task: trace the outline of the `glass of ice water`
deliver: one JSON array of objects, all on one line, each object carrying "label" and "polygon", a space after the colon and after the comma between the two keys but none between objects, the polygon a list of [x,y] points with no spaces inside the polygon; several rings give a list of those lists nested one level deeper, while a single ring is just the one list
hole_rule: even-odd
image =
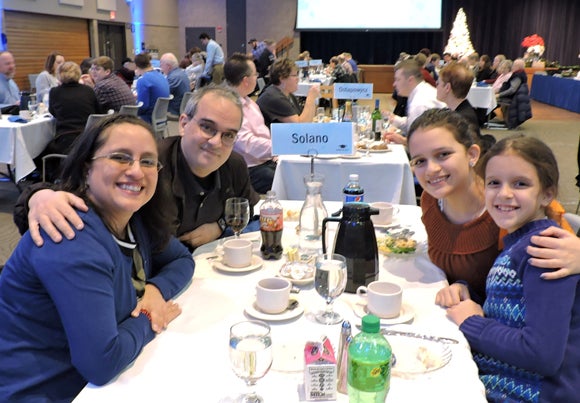
[{"label": "glass of ice water", "polygon": [[345,257],[339,254],[327,253],[318,256],[316,263],[315,278],[315,288],[319,295],[325,299],[326,303],[326,310],[317,312],[315,316],[318,321],[325,324],[336,324],[343,320],[342,316],[333,310],[333,303],[336,298],[342,294],[345,289],[347,281],[347,274],[346,261]]},{"label": "glass of ice water", "polygon": [[272,344],[269,325],[261,321],[245,321],[234,324],[230,329],[229,346],[229,355],[232,368],[235,374],[246,383],[248,391],[237,398],[235,402],[244,403],[258,403],[263,402],[263,398],[256,393],[254,389],[256,382],[266,374],[272,365]]}]

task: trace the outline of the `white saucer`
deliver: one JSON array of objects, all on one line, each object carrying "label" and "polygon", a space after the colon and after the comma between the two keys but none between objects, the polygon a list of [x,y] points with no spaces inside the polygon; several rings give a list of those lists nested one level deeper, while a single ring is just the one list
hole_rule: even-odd
[{"label": "white saucer", "polygon": [[279,314],[271,314],[265,313],[259,310],[255,302],[245,308],[245,312],[249,315],[257,319],[268,321],[283,321],[293,319],[303,314],[304,310],[303,306],[299,302],[298,306],[291,310],[286,310]]},{"label": "white saucer", "polygon": [[349,154],[341,155],[340,158],[347,159],[360,159],[362,156],[360,152],[356,152],[355,154]]},{"label": "white saucer", "polygon": [[220,271],[232,273],[242,273],[252,271],[257,269],[261,267],[263,263],[262,258],[256,255],[252,255],[252,260],[250,265],[245,267],[235,268],[236,267],[231,267],[225,264],[220,260],[213,260],[211,263],[214,268]]},{"label": "white saucer", "polygon": [[[380,325],[391,325],[405,323],[410,321],[414,318],[415,314],[414,310],[409,304],[402,303],[401,310],[400,314],[396,317],[392,318],[380,318]],[[367,305],[363,303],[355,303],[353,306],[353,310],[356,316],[361,318],[370,313],[367,308]]]}]

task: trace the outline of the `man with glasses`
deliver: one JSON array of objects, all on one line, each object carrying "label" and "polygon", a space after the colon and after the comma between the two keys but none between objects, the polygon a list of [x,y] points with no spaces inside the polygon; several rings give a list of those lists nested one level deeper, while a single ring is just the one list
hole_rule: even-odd
[{"label": "man with glasses", "polygon": [[[198,90],[188,104],[179,121],[179,136],[168,137],[159,142],[159,160],[163,167],[159,173],[158,185],[150,203],[161,212],[164,219],[170,226],[173,232],[190,250],[219,238],[225,229],[224,214],[225,199],[232,197],[247,197],[252,207],[258,202],[259,196],[251,186],[247,166],[241,156],[231,151],[242,122],[242,110],[238,94],[229,88],[209,86]],[[78,229],[82,228],[83,224],[74,209],[86,210],[86,205],[81,199],[71,194],[44,189],[32,188],[22,194],[15,209],[15,221],[22,233],[26,228],[27,201],[30,209],[29,218],[31,234],[35,243],[40,246],[43,242],[39,232],[39,224],[54,241],[58,242],[63,239],[60,231],[70,240],[74,235],[71,225]]]},{"label": "man with glasses", "polygon": [[89,73],[95,83],[94,90],[102,112],[104,113],[111,109],[118,113],[122,105],[136,105],[136,99],[128,85],[114,73],[114,64],[112,59],[106,56],[101,56],[93,59]]},{"label": "man with glasses", "polygon": [[0,108],[2,108],[2,113],[10,113],[14,111],[18,115],[18,106],[20,102],[20,91],[17,85],[13,79],[16,71],[16,64],[12,52],[4,51],[0,53]]}]

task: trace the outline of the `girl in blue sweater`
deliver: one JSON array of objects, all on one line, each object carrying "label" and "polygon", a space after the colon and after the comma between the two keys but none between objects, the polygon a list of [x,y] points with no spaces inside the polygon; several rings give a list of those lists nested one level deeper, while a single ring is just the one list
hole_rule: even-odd
[{"label": "girl in blue sweater", "polygon": [[448,309],[448,316],[458,325],[470,344],[489,401],[562,402],[579,401],[577,387],[580,383],[578,364],[580,360],[580,293],[578,287],[580,276],[574,275],[554,281],[545,281],[541,275],[548,270],[531,265],[526,250],[532,236],[555,224],[545,217],[545,208],[556,195],[559,175],[556,160],[551,150],[536,138],[520,136],[507,138],[494,145],[482,160],[481,168],[484,172],[486,207],[497,225],[509,232],[504,238],[504,250],[497,258],[487,277],[486,290],[487,297],[483,307],[468,299]]}]

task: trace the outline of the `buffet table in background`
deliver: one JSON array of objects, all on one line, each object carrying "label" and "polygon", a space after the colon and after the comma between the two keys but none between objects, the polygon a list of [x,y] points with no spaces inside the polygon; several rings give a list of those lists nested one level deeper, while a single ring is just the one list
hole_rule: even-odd
[{"label": "buffet table in background", "polygon": [[55,135],[55,125],[53,117],[41,117],[34,119],[27,123],[12,122],[8,120],[8,116],[3,116],[0,120],[0,162],[9,165],[9,169],[14,171],[13,178],[10,172],[11,177],[16,183],[32,172],[36,167],[32,159],[40,154]]},{"label": "buffet table in background", "polygon": [[[228,338],[230,325],[253,317],[249,313],[255,299],[255,285],[260,279],[277,275],[285,259],[266,261],[257,269],[246,273],[231,273],[214,269],[209,259],[214,255],[217,241],[197,249],[194,255],[196,266],[192,283],[176,300],[184,311],[167,329],[146,346],[134,363],[103,388],[89,385],[75,398],[76,403],[97,402],[178,402],[231,403],[233,397],[245,390],[245,384],[233,374],[228,357]],[[392,376],[387,403],[409,402],[474,403],[485,402],[485,392],[467,342],[455,324],[446,317],[445,310],[433,304],[436,292],[447,283],[444,273],[429,261],[425,248],[426,234],[420,219],[421,209],[415,206],[399,206],[399,212],[394,220],[413,229],[420,246],[415,254],[407,256],[380,256],[380,279],[397,283],[403,287],[403,304],[410,314],[406,321],[411,323],[395,325],[396,328],[457,339],[458,343],[448,345],[452,356],[447,365],[435,371]],[[338,344],[340,325],[322,325],[312,316],[316,311],[324,308],[325,302],[310,283],[299,286],[300,292],[291,296],[299,302],[298,310],[284,321],[279,318],[267,319],[272,330],[273,365],[264,378],[258,381],[256,389],[267,403],[295,403],[305,401],[303,386],[303,352],[305,343],[327,336],[336,350]],[[334,309],[351,322],[354,335],[360,331],[355,326],[361,324],[360,301],[356,294],[343,293],[335,302]],[[295,245],[297,240],[295,229],[297,222],[284,220],[283,243],[285,247]],[[282,201],[284,208],[299,211],[302,202]],[[324,202],[328,211],[335,211],[341,206],[341,202]],[[348,403],[348,396],[339,393],[336,402]],[[256,232],[242,235],[251,239],[260,239],[260,234]],[[257,241],[255,247],[255,259],[260,255]]]},{"label": "buffet table in background", "polygon": [[[372,152],[369,157],[365,157],[362,151],[358,153],[359,158],[353,159],[336,156],[321,156],[314,159],[314,172],[325,175],[325,180],[322,190],[322,200],[341,200],[343,187],[347,184],[350,174],[358,174],[361,186],[365,189],[365,202],[385,201],[400,204],[416,205],[416,200],[413,176],[404,146],[395,144],[389,144],[389,150],[385,152]],[[311,158],[303,156],[294,156],[284,155],[279,157],[278,164],[273,181],[272,188],[280,199],[295,200],[304,200],[306,192],[303,177],[311,171]]]},{"label": "buffet table in background", "polygon": [[530,95],[534,100],[578,113],[580,113],[580,80],[536,74],[534,77]]}]

